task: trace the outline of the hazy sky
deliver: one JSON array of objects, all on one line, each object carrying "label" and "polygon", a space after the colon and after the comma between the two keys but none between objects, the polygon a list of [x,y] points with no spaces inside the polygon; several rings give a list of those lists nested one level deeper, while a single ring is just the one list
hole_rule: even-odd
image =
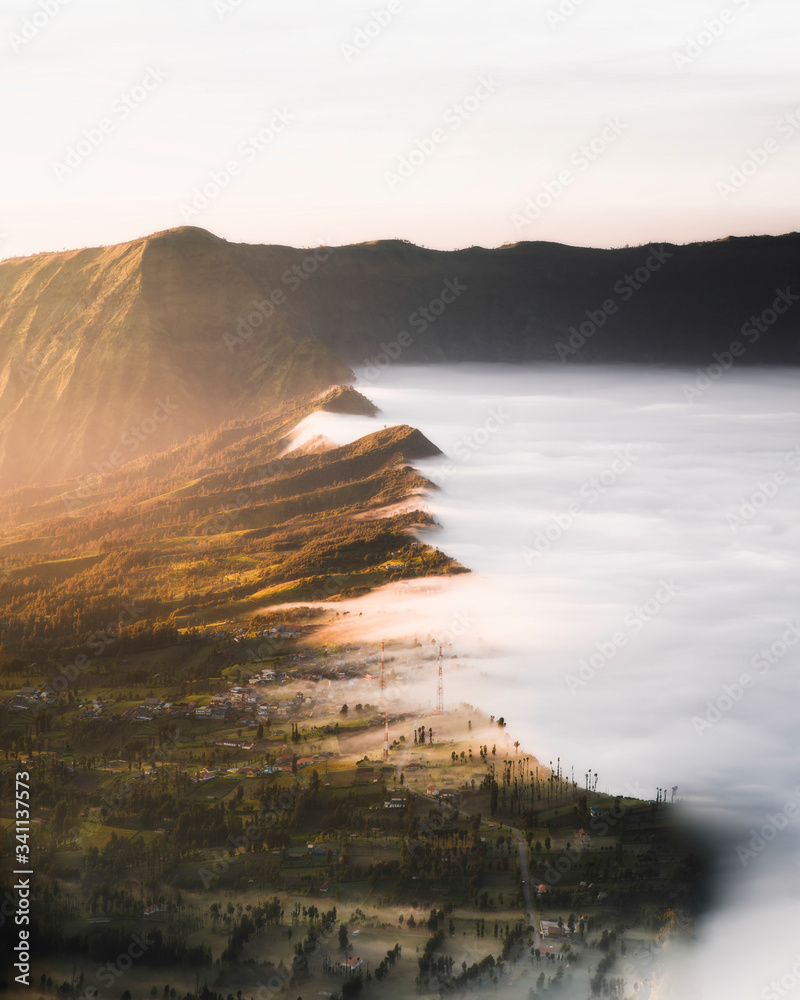
[{"label": "hazy sky", "polygon": [[[654,240],[680,242],[738,234],[797,230],[800,119],[785,118],[800,107],[797,61],[800,7],[795,0],[506,0],[489,5],[470,0],[375,0],[5,0],[0,9],[0,91],[4,116],[0,256],[118,241],[190,221],[232,240],[306,245],[398,237],[441,248],[539,238],[601,247]],[[192,194],[207,185],[212,197],[199,211]],[[745,164],[740,185],[731,182],[731,170]]]}]

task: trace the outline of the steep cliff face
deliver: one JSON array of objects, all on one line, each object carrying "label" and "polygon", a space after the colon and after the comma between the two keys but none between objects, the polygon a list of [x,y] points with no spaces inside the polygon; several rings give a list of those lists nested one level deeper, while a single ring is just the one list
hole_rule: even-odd
[{"label": "steep cliff face", "polygon": [[0,484],[55,481],[120,464],[132,457],[163,449],[199,431],[244,414],[263,411],[286,397],[321,389],[350,378],[350,369],[319,342],[294,338],[279,311],[262,303],[259,291],[233,261],[227,243],[202,230],[182,229],[115,247],[39,256],[0,263]]},{"label": "steep cliff face", "polygon": [[636,362],[654,364],[708,365],[737,338],[743,343],[737,364],[800,364],[800,236],[758,237],[692,245],[596,250],[543,243],[523,243],[494,250],[431,251],[398,240],[314,250],[232,244],[198,228],[183,227],[122,245],[10,260],[0,263],[0,485],[55,481],[167,447],[224,421],[271,410],[280,401],[349,381],[352,366],[399,358],[401,362]]}]

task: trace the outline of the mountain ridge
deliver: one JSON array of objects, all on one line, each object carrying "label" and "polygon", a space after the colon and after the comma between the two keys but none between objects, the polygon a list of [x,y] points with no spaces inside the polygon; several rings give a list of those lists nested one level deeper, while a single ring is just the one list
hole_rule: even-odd
[{"label": "mountain ridge", "polygon": [[800,364],[800,314],[791,299],[800,288],[800,235],[733,237],[703,243],[598,249],[525,241],[494,249],[431,250],[398,239],[311,249],[229,242],[199,227],[183,226],[109,247],[47,253],[0,261],[0,483],[4,486],[60,481],[171,446],[228,421],[271,410],[282,401],[353,381],[353,366],[383,367],[395,359],[403,363],[629,363],[707,366],[755,320],[762,333],[747,342],[736,364]]}]

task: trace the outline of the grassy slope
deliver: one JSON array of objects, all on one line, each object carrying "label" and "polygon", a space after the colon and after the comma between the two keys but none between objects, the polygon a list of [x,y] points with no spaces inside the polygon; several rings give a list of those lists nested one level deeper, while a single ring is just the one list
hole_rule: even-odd
[{"label": "grassy slope", "polygon": [[349,445],[318,453],[284,452],[287,433],[308,413],[319,407],[365,413],[373,406],[352,390],[340,390],[278,407],[270,418],[241,421],[195,438],[160,455],[147,456],[111,475],[64,484],[58,490],[30,488],[5,495],[0,533],[0,560],[5,568],[0,587],[6,622],[5,638],[18,648],[24,638],[36,649],[73,643],[116,618],[125,602],[143,607],[136,629],[168,619],[188,625],[247,610],[251,605],[358,593],[391,579],[457,569],[444,555],[414,542],[409,529],[431,521],[420,509],[365,520],[361,515],[411,499],[431,486],[407,463],[439,452],[420,432],[405,426],[381,429]]},{"label": "grassy slope", "polygon": [[[277,402],[346,380],[351,372],[320,343],[292,335],[279,309],[269,316],[253,311],[262,295],[232,259],[227,243],[202,230],[182,229],[112,247],[8,260],[0,268],[0,483],[46,483],[103,468],[116,450],[125,458],[158,451],[229,419],[271,409]],[[154,429],[147,423],[161,400],[172,403],[169,418]],[[123,436],[133,427],[145,432],[128,440]]]}]

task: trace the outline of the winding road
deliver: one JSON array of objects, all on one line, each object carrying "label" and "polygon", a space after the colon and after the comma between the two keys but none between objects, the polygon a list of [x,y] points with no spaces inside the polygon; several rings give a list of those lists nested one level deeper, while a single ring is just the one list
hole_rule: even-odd
[{"label": "winding road", "polygon": [[522,834],[518,829],[512,828],[513,833],[516,840],[519,854],[523,896],[528,917],[529,925],[533,927],[533,947],[541,948],[541,936],[538,918],[538,913],[533,904],[529,861],[526,843]]}]

